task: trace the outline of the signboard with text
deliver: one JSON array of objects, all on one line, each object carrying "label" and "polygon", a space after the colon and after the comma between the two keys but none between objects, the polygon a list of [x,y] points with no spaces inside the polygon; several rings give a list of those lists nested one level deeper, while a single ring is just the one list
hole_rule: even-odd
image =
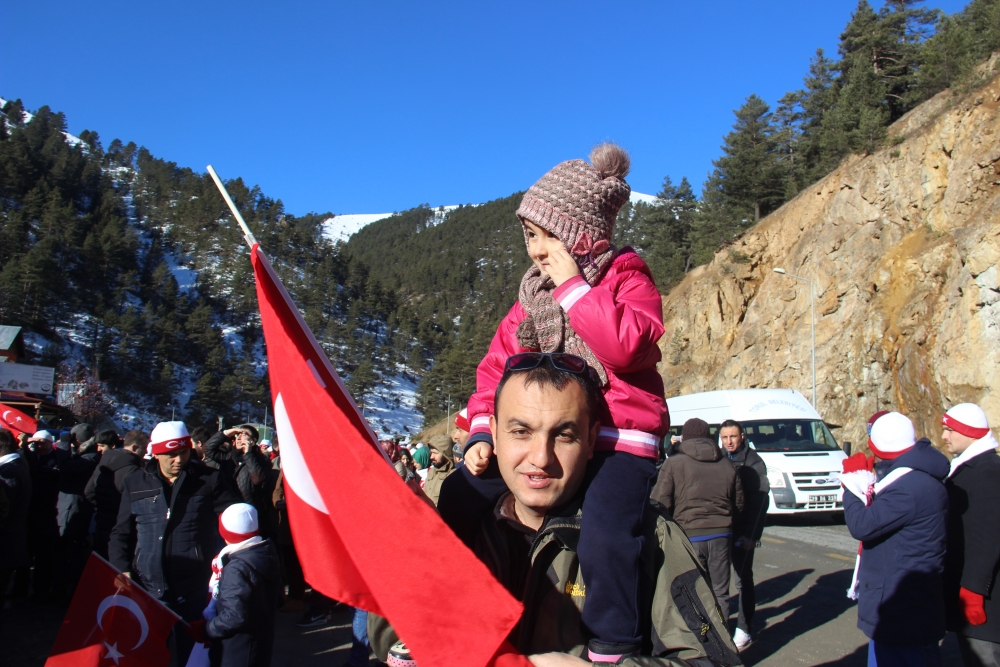
[{"label": "signboard with text", "polygon": [[38,366],[13,363],[0,363],[0,389],[12,391],[49,395],[54,392],[54,379],[55,369],[51,367]]}]

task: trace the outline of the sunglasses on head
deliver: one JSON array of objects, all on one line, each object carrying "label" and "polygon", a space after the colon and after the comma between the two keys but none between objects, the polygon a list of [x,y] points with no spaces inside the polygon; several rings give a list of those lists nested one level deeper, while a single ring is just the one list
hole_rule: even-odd
[{"label": "sunglasses on head", "polygon": [[556,369],[579,375],[585,375],[590,369],[585,360],[577,355],[565,353],[524,352],[513,355],[508,358],[505,364],[504,372],[518,372],[530,370],[538,367],[547,361]]}]

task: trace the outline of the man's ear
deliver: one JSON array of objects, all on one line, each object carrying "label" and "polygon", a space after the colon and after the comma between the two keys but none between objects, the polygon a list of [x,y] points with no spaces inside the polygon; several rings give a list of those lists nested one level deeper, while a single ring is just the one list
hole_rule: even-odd
[{"label": "man's ear", "polygon": [[494,449],[495,449],[498,440],[497,436],[498,430],[497,426],[498,426],[497,420],[495,414],[491,414],[489,420],[489,424],[491,435],[492,436]]},{"label": "man's ear", "polygon": [[599,435],[601,426],[600,421],[595,421],[591,428],[590,427],[589,450],[587,460],[592,460],[596,446],[597,439]]}]

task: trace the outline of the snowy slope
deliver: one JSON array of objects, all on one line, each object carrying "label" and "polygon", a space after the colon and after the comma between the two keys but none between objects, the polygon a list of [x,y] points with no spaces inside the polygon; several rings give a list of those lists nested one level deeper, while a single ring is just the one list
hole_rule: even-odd
[{"label": "snowy slope", "polygon": [[[389,213],[382,214],[352,214],[338,215],[323,222],[323,236],[333,241],[347,241],[354,234],[367,225],[395,214]],[[450,212],[458,208],[457,205],[434,207],[434,218],[431,222],[431,226],[439,224],[445,220]],[[633,191],[630,196],[630,201],[633,205],[639,202],[650,204],[655,204],[658,200],[656,196]]]}]

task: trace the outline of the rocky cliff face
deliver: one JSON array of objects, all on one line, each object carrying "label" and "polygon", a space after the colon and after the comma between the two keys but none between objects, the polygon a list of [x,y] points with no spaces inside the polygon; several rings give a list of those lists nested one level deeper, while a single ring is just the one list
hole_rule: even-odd
[{"label": "rocky cliff face", "polygon": [[718,253],[710,264],[695,269],[664,300],[663,374],[667,396],[725,388],[793,388],[810,398],[810,284],[772,272],[777,267],[815,282],[817,408],[828,422],[841,425],[837,439],[866,444],[865,424],[869,415],[880,409],[898,410],[912,417],[918,432],[940,445],[940,413],[963,400],[977,402],[985,409],[994,426],[1000,426],[1000,85],[999,78],[965,97],[945,91],[895,123],[888,134],[903,141],[868,157],[849,160]]}]

